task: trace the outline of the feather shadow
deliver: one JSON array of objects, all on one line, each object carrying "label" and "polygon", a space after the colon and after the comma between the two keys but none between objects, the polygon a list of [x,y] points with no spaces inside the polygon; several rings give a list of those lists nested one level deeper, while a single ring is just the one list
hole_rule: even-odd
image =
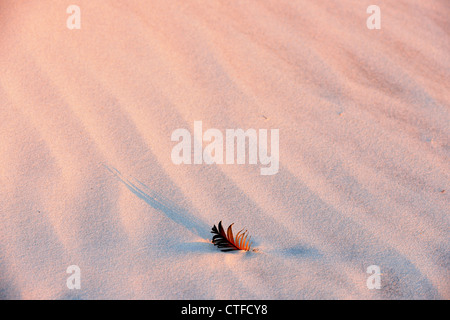
[{"label": "feather shadow", "polygon": [[200,237],[206,239],[210,238],[207,231],[210,227],[197,221],[188,211],[175,204],[171,200],[164,196],[153,191],[147,186],[138,180],[134,178],[133,181],[124,177],[117,169],[108,167],[107,165],[103,165],[134,194],[155,209],[160,211],[176,223],[186,228]]}]

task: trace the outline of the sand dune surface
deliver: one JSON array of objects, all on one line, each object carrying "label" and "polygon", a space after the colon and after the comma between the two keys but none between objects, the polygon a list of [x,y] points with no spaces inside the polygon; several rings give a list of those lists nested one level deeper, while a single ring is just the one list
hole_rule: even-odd
[{"label": "sand dune surface", "polygon": [[[366,25],[368,0],[165,1],[108,0],[100,1],[0,1],[0,299],[450,299],[450,161],[450,7],[448,1],[376,1],[381,10],[381,30],[369,30]],[[260,175],[260,164],[174,164],[171,159],[173,131],[182,127],[194,132],[194,121],[202,121],[203,129],[279,129],[279,171],[274,175]],[[235,232],[245,227],[252,237],[254,251],[223,253],[211,244],[211,227],[219,222],[234,224]],[[68,6],[76,3],[81,8],[81,29],[69,30],[66,25]],[[68,267],[77,264],[81,271],[81,290],[70,290],[66,285]],[[381,268],[381,290],[367,288],[367,268],[373,264]]]}]

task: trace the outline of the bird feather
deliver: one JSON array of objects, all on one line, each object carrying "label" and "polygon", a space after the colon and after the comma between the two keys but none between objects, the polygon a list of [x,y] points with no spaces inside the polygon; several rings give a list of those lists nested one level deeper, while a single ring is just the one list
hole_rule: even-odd
[{"label": "bird feather", "polygon": [[233,223],[228,227],[226,233],[222,225],[222,221],[220,221],[217,228],[215,224],[211,231],[214,235],[212,240],[213,244],[225,252],[227,251],[240,250],[249,251],[252,243],[250,241],[251,237],[248,239],[248,231],[246,230],[243,232],[244,229],[240,230],[234,237],[232,227],[234,223]]}]

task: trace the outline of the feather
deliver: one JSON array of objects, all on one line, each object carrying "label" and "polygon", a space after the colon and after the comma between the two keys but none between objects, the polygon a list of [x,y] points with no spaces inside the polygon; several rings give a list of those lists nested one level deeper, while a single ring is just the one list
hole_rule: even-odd
[{"label": "feather", "polygon": [[214,235],[212,240],[213,244],[225,252],[227,251],[240,250],[249,251],[251,247],[250,238],[248,238],[248,234],[246,229],[243,233],[242,231],[245,229],[240,230],[234,237],[233,234],[232,227],[234,223],[229,226],[226,233],[222,225],[222,221],[220,221],[217,229],[216,225],[213,226],[211,231]]}]

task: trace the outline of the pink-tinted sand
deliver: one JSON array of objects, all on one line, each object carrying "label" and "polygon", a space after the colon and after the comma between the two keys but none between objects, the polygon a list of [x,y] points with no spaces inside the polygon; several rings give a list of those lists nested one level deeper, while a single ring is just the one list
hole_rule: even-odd
[{"label": "pink-tinted sand", "polygon": [[[123,0],[29,1],[0,0],[0,299],[450,299],[450,21],[450,6],[447,0],[346,1],[267,0],[211,1]],[[260,176],[260,165],[174,165],[170,157],[172,148],[171,133],[178,128],[192,129],[195,120],[202,120],[204,128],[280,129],[280,169],[277,175]],[[210,228],[219,221],[248,229],[259,252],[222,253],[210,243]],[[381,6],[381,30],[368,30],[366,8],[373,3]],[[78,264],[82,275],[82,290],[68,290],[66,267]],[[68,30],[66,8],[73,3],[81,7],[81,30]],[[371,265],[380,265],[382,289],[368,290],[366,268]]]}]

